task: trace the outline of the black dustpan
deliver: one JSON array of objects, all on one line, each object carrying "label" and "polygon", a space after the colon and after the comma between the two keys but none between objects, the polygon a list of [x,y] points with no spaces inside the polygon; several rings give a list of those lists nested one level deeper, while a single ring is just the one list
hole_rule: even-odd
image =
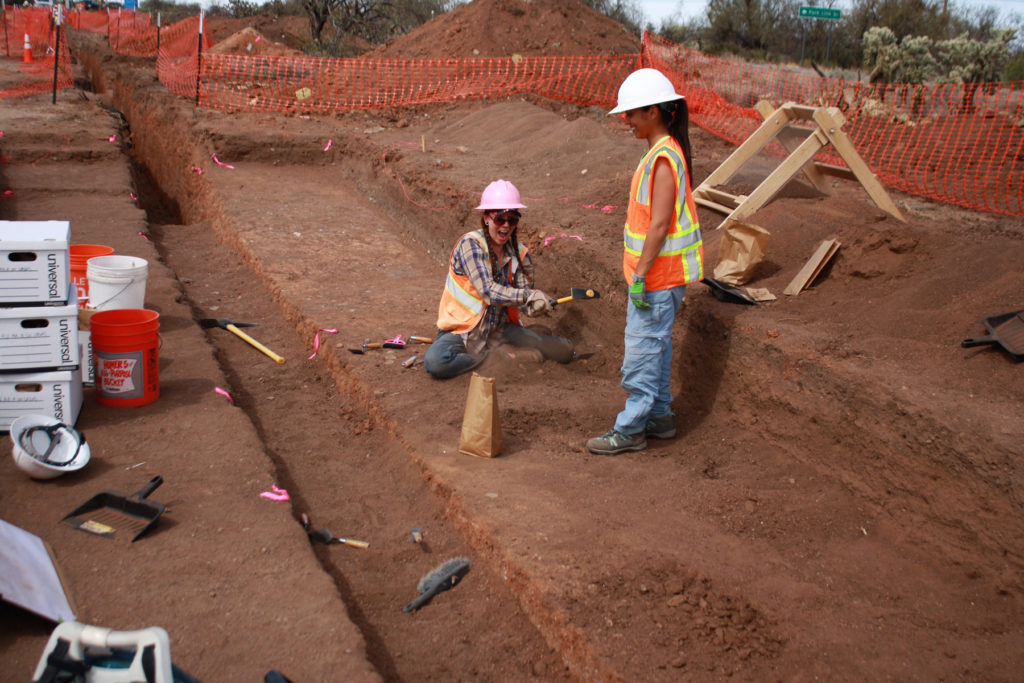
[{"label": "black dustpan", "polygon": [[961,342],[961,347],[971,347],[989,344],[998,344],[1018,362],[1024,359],[1024,310],[1016,311],[987,317],[982,321],[989,334],[981,337],[965,339]]},{"label": "black dustpan", "polygon": [[712,278],[706,277],[700,281],[710,287],[713,295],[721,301],[728,303],[733,303],[749,305],[758,305],[758,302],[752,298],[742,290],[734,286]]},{"label": "black dustpan", "polygon": [[63,518],[64,521],[81,530],[111,539],[127,539],[133,542],[153,525],[165,510],[165,505],[147,500],[145,498],[163,483],[162,477],[158,475],[130,496],[115,491],[105,490],[95,495]]}]

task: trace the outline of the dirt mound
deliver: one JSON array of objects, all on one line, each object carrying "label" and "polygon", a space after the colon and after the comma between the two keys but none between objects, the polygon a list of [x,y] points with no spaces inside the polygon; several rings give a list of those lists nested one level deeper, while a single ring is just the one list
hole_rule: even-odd
[{"label": "dirt mound", "polygon": [[[216,45],[226,40],[246,28],[254,30],[267,39],[296,50],[301,50],[311,39],[308,19],[300,16],[278,16],[270,14],[263,14],[255,16],[239,18],[225,17],[207,17],[207,31],[211,44]],[[260,53],[264,54],[277,54],[275,53]]]},{"label": "dirt mound", "polygon": [[290,56],[303,56],[302,52],[277,42],[265,38],[261,33],[250,27],[246,27],[212,46],[208,52],[220,54],[245,55]]},{"label": "dirt mound", "polygon": [[451,58],[507,56],[513,54],[558,56],[596,54],[626,54],[639,52],[639,39],[630,33],[619,23],[576,0],[547,0],[543,2],[528,0],[475,0],[427,22],[416,30],[366,55],[370,57],[411,58]]}]

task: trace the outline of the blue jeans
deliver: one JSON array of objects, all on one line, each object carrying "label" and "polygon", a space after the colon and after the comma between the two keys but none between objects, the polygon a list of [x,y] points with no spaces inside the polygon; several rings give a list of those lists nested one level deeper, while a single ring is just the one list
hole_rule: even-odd
[{"label": "blue jeans", "polygon": [[[424,367],[433,376],[440,379],[448,379],[472,370],[482,362],[487,354],[486,349],[478,355],[469,354],[461,335],[446,331],[439,330],[437,338],[424,354]],[[540,350],[545,359],[563,363],[569,363],[573,356],[574,346],[570,339],[543,334],[512,323],[502,326],[500,334],[499,343]]]},{"label": "blue jeans", "polygon": [[623,387],[629,392],[624,408],[617,416],[614,429],[622,434],[633,435],[644,432],[649,417],[660,417],[670,412],[673,398],[670,388],[672,361],[672,332],[675,318],[684,297],[685,285],[669,289],[646,292],[646,301],[652,307],[648,310],[640,310],[627,300],[627,315],[624,358],[621,370]]}]

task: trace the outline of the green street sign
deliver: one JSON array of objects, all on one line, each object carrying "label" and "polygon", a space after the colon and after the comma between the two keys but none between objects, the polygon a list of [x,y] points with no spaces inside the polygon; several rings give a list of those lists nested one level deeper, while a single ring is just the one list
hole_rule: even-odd
[{"label": "green street sign", "polygon": [[839,20],[841,17],[841,11],[837,9],[807,6],[801,6],[799,9],[799,17],[815,18],[833,20]]}]

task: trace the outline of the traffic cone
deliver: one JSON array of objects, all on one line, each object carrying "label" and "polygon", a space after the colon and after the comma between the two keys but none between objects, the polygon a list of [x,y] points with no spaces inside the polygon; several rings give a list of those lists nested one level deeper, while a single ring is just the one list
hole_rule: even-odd
[{"label": "traffic cone", "polygon": [[24,40],[23,63],[33,63],[34,61],[32,53],[32,48],[29,34],[25,32]]}]

